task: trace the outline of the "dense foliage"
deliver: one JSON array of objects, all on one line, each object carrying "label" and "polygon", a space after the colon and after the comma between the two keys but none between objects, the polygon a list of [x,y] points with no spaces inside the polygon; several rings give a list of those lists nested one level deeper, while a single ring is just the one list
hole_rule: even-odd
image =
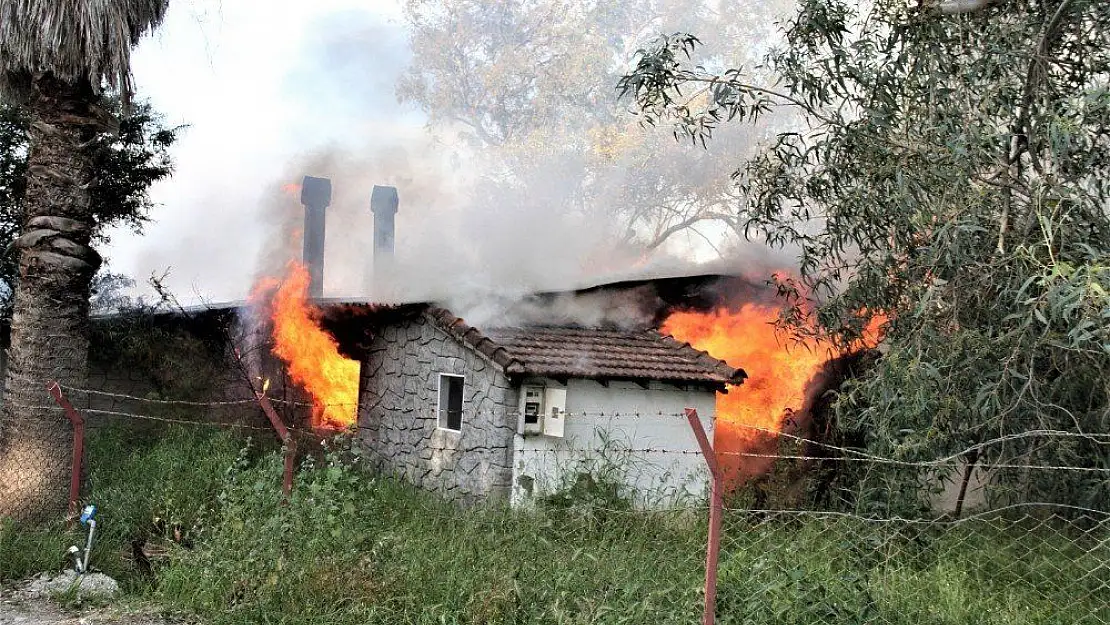
[{"label": "dense foliage", "polygon": [[[91,191],[91,201],[97,227],[94,237],[103,242],[105,230],[121,225],[137,230],[141,229],[154,205],[148,194],[151,185],[171,174],[172,166],[169,150],[179,134],[180,127],[168,127],[148,103],[132,104],[130,115],[123,116],[117,102],[110,107],[120,120],[118,132],[102,132],[95,147],[95,166],[100,173]],[[17,274],[18,255],[8,247],[18,235],[23,219],[22,203],[24,198],[29,141],[28,128],[29,119],[25,111],[16,106],[0,102],[0,249],[6,250],[0,264],[0,313],[5,319],[10,313],[10,299]],[[105,280],[101,279],[98,286],[105,286]]]},{"label": "dense foliage", "polygon": [[[983,465],[1065,465],[1088,470],[1030,471],[1004,468],[989,472],[998,500],[1045,500],[1104,507],[1110,499],[1110,451],[1105,443],[1110,420],[1110,4],[1094,0],[1026,0],[984,4],[985,9],[951,16],[930,5],[884,0],[863,4],[833,0],[804,0],[783,29],[783,40],[755,70],[706,71],[685,59],[700,43],[693,35],[676,34],[641,52],[637,67],[620,81],[622,91],[634,98],[646,122],[672,121],[681,135],[702,142],[729,120],[749,122],[784,108],[801,113],[803,124],[780,134],[735,171],[740,219],[751,234],[800,251],[800,278],[780,285],[794,305],[785,320],[797,331],[828,333],[839,340],[851,340],[872,313],[889,317],[883,359],[838,405],[842,428],[863,432],[871,452],[903,460],[924,461],[953,456]],[[844,483],[865,501],[892,501],[890,495],[925,492],[874,468]],[[935,485],[937,474],[925,467],[915,478]]]}]

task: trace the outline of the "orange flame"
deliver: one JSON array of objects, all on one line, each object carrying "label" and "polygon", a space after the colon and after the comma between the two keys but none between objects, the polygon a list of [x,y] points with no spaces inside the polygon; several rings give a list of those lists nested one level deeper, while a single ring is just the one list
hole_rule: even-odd
[{"label": "orange flame", "polygon": [[299,199],[302,188],[302,185],[297,183],[286,183],[281,186],[281,191],[285,194],[292,197]]},{"label": "orange flame", "polygon": [[[780,311],[774,306],[747,304],[734,313],[722,308],[709,313],[677,312],[670,315],[663,324],[663,331],[737,367],[742,367],[749,376],[743,385],[717,397],[714,447],[724,470],[727,484],[736,485],[763,473],[772,465],[773,458],[762,456],[776,454],[777,433],[782,431],[791,415],[802,408],[805,402],[807,385],[829,359],[836,356],[828,344],[815,340],[786,344],[780,341],[774,325]],[[873,315],[863,335],[860,347],[873,347],[881,339],[881,327],[887,320],[883,315]]]},{"label": "orange flame", "polygon": [[797,345],[781,343],[772,324],[778,316],[778,308],[747,303],[736,312],[721,309],[710,313],[675,312],[666,319],[661,330],[735,366],[743,368],[749,376],[743,385],[717,397],[715,445],[728,482],[734,483],[763,472],[770,465],[770,460],[738,456],[734,453],[764,453],[768,445],[782,429],[790,413],[801,408],[805,400],[805,385],[830,357],[826,346],[815,341]]},{"label": "orange flame", "polygon": [[336,340],[320,326],[318,309],[308,302],[309,273],[300,262],[291,261],[286,279],[278,286],[272,302],[274,353],[286,363],[290,376],[313,397],[312,426],[318,428],[346,428],[354,423],[357,406],[359,363],[340,355]]}]

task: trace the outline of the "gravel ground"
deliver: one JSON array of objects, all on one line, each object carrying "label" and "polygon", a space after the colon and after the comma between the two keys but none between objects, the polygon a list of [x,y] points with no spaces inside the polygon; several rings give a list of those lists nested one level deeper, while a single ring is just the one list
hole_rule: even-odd
[{"label": "gravel ground", "polygon": [[110,608],[99,608],[73,611],[65,610],[46,600],[31,600],[14,602],[0,601],[0,625],[177,625],[159,617],[141,613],[125,612]]},{"label": "gravel ground", "polygon": [[49,599],[27,597],[19,594],[17,589],[0,589],[0,625],[183,625],[183,621],[170,621],[156,615],[112,606],[78,609],[64,609]]}]

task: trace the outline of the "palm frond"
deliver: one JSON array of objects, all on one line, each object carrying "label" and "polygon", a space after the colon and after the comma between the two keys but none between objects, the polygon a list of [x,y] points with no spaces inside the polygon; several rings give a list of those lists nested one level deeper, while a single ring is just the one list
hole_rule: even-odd
[{"label": "palm frond", "polygon": [[30,84],[30,78],[36,74],[50,72],[60,79],[75,82],[85,79],[97,90],[103,83],[127,96],[131,90],[130,58],[132,49],[143,34],[156,28],[163,21],[169,0],[0,0],[0,96],[17,99]]}]

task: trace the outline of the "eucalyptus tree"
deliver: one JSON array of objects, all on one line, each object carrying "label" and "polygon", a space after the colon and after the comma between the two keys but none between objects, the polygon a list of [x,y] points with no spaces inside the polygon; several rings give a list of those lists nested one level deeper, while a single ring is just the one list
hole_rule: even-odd
[{"label": "eucalyptus tree", "polygon": [[[642,50],[637,65],[619,83],[648,123],[671,122],[684,137],[703,140],[728,123],[750,122],[782,108],[798,112],[803,123],[765,143],[758,156],[737,164],[738,217],[749,232],[800,250],[800,278],[779,285],[794,304],[783,320],[795,329],[851,341],[872,314],[890,317],[882,362],[839,402],[840,426],[863,434],[871,451],[904,460],[929,460],[954,456],[984,467],[997,497],[1061,500],[1082,506],[1110,502],[1108,435],[1110,426],[1110,3],[1094,0],[1033,0],[936,2],[805,0],[783,27],[784,41],[759,64],[760,75],[739,68],[713,73],[686,61],[700,40],[681,32]],[[908,479],[936,486],[936,473],[886,467],[844,483],[858,501],[890,501],[892,492],[922,493]],[[1072,465],[1079,470],[1006,469],[1002,465]]]},{"label": "eucalyptus tree", "polygon": [[98,220],[92,204],[93,190],[103,183],[96,167],[99,140],[105,131],[117,131],[117,120],[104,105],[103,89],[119,90],[126,108],[131,95],[130,52],[142,36],[162,23],[168,0],[0,0],[0,96],[23,106],[29,116],[30,137],[21,233],[13,245],[19,256],[19,274],[14,299],[3,411],[0,420],[0,516],[39,517],[58,511],[64,506],[70,463],[68,450],[73,433],[61,413],[50,409],[46,386],[51,381],[80,386],[86,374],[88,345],[87,322],[91,281],[102,260],[91,244]]}]

